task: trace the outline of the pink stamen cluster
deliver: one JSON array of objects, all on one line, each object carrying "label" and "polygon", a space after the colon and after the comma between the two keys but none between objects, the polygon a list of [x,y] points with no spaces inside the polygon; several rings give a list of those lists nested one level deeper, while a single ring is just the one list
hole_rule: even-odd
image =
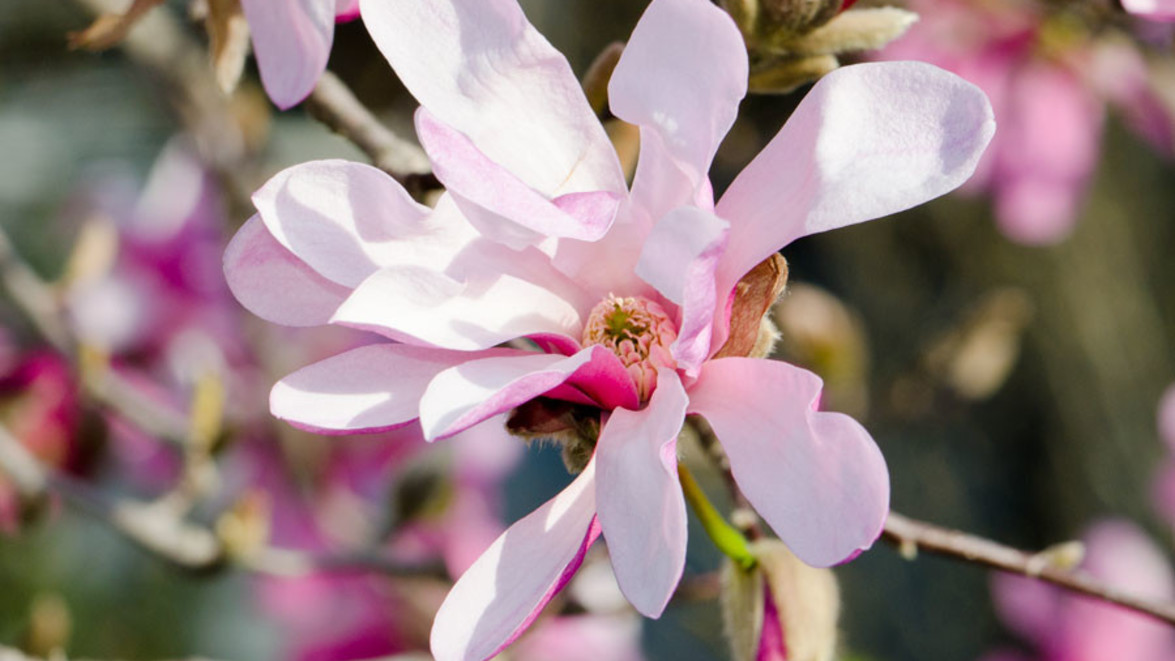
[{"label": "pink stamen cluster", "polygon": [[658,367],[674,368],[676,364],[671,354],[670,347],[677,337],[676,325],[660,305],[644,297],[618,297],[610,295],[599,303],[590,312],[583,334],[583,346],[600,345],[608,347],[621,359],[636,385],[642,402],[648,401],[656,385]]}]

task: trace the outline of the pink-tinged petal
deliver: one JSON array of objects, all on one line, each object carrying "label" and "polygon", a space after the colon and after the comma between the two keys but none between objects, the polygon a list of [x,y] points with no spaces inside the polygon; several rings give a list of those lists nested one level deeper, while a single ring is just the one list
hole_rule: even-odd
[{"label": "pink-tinged petal", "polygon": [[1134,42],[1127,40],[1105,40],[1098,43],[1090,58],[1088,69],[1083,72],[1088,84],[1100,95],[1111,101],[1132,130],[1149,142],[1156,151],[1169,157],[1175,147],[1175,118],[1158,91],[1167,85],[1173,74],[1161,67],[1152,73],[1147,61]]},{"label": "pink-tinged petal", "polygon": [[616,408],[602,429],[596,451],[598,494],[598,515],[618,584],[628,600],[642,614],[655,618],[660,616],[679,582],[685,563],[687,535],[687,517],[677,469],[676,438],[682,427],[688,400],[679,378],[672,370],[660,370],[658,384],[646,408],[639,411]]},{"label": "pink-tinged petal", "polygon": [[976,86],[934,66],[917,62],[883,62],[846,66],[825,76],[813,88],[774,139],[736,178],[717,205],[717,214],[731,223],[729,244],[720,268],[719,291],[726,292],[750,269],[793,239],[891,214],[922,203],[954,189],[970,176],[996,128],[988,100]]},{"label": "pink-tinged petal", "polygon": [[567,61],[527,21],[516,0],[452,0],[448,2],[393,2],[386,0],[362,0],[361,6],[364,22],[377,45],[411,93],[444,124],[466,135],[486,157],[504,167],[531,188],[552,199],[566,193],[603,190],[621,194],[627,190],[617,157]]},{"label": "pink-tinged petal", "polygon": [[1004,625],[1024,638],[1037,644],[1046,645],[1055,630],[1061,614],[1059,594],[1055,588],[1034,579],[1002,573],[993,573],[990,579],[990,586],[994,608],[998,617]]},{"label": "pink-tinged petal", "polygon": [[388,343],[379,343],[360,347],[331,357],[298,370],[276,383],[271,392],[270,405],[273,415],[299,427],[317,431],[352,432],[386,429],[410,422],[418,417],[421,397],[429,383],[437,374],[464,361],[521,354],[517,351],[502,349],[472,353]]},{"label": "pink-tinged petal", "polygon": [[563,588],[580,565],[587,550],[600,533],[595,518],[596,495],[594,462],[590,462],[584,471],[560,494],[506,530],[455,584],[436,615],[431,635],[431,651],[439,661],[479,661],[492,657],[512,642],[530,625],[553,596]]},{"label": "pink-tinged petal", "polygon": [[332,318],[331,322],[380,333],[393,339],[454,349],[469,350],[488,348],[512,339],[533,334],[557,334],[578,337],[582,331],[582,320],[574,302],[540,284],[506,273],[463,281],[421,266],[396,266],[377,271],[359,285]]},{"label": "pink-tinged petal", "polygon": [[507,411],[538,396],[546,394],[564,385],[572,387],[608,408],[615,406],[638,406],[639,400],[631,380],[623,366],[612,352],[599,345],[582,350],[571,357],[548,354],[531,354],[475,360],[458,365],[442,372],[430,383],[420,403],[421,422],[426,438],[430,440],[449,436],[497,414]]},{"label": "pink-tinged petal", "polygon": [[[464,135],[443,124],[422,107],[416,114],[417,134],[432,163],[434,172],[451,194],[469,203],[462,206],[470,220],[487,236],[513,246],[526,245],[548,237],[567,238],[589,241],[599,240],[610,227],[620,202],[620,194],[607,191],[595,191],[567,194],[553,200],[532,188],[501,166],[490,160]],[[522,231],[510,225],[518,225],[530,232]]]},{"label": "pink-tinged petal", "polygon": [[278,173],[253,195],[253,201],[271,234],[280,243],[321,274],[342,285],[353,288],[384,265],[416,264],[443,270],[476,235],[446,196],[434,211],[415,202],[397,181],[372,166],[339,160],[323,160],[296,165]]},{"label": "pink-tinged petal", "polygon": [[[653,0],[638,23],[609,82],[609,105],[616,116],[641,128],[641,153],[633,194],[656,204],[648,209],[655,218],[669,208],[686,203],[694,190],[704,181],[717,148],[736,118],[739,101],[746,95],[749,62],[740,32],[729,15],[709,2],[669,0]],[[641,190],[648,186],[663,192],[673,187],[675,195],[656,201]],[[648,144],[657,144],[661,149],[651,159]]]},{"label": "pink-tinged petal", "polygon": [[312,326],[326,324],[350,292],[344,287],[323,277],[305,264],[274,239],[258,216],[254,216],[244,224],[227,246],[224,257],[225,276],[230,289],[239,302],[252,312],[271,322],[291,326]]},{"label": "pink-tinged petal", "polygon": [[511,657],[517,659],[576,661],[641,661],[645,658],[642,654],[640,645],[641,621],[627,613],[563,615],[545,621],[535,630],[517,642],[511,649]]},{"label": "pink-tinged petal", "polygon": [[1122,0],[1122,6],[1127,11],[1146,19],[1166,22],[1175,21],[1175,1],[1171,0]]},{"label": "pink-tinged petal", "polygon": [[[1079,658],[1090,661],[1116,661],[1120,659],[1138,659],[1144,661],[1157,661],[1175,658],[1175,635],[1169,626],[1112,605],[1065,595],[1065,608],[1062,620],[1056,628],[1058,658]],[[1094,576],[1127,593],[1158,602],[1169,602],[1175,594],[1175,580],[1166,556],[1146,534],[1128,520],[1108,520],[1100,522],[1089,529],[1083,537],[1086,544],[1086,557],[1081,567]]]},{"label": "pink-tinged petal", "polygon": [[252,35],[254,53],[266,92],[276,105],[284,110],[301,102],[312,90],[326,67],[333,38],[335,11],[335,3],[331,0],[241,0],[241,5]]},{"label": "pink-tinged petal", "polygon": [[680,207],[665,215],[658,221],[645,244],[636,268],[637,274],[680,308],[678,336],[671,348],[674,357],[680,366],[692,375],[709,355],[712,323],[716,308],[715,271],[726,245],[729,225],[725,220],[695,207]]},{"label": "pink-tinged petal", "polygon": [[843,562],[870,547],[881,531],[889,506],[889,479],[884,459],[870,435],[859,423],[844,414],[816,411],[822,385],[819,377],[803,369],[778,361],[734,357],[707,361],[690,391],[690,412],[705,416],[728,454],[733,474],[748,500],[799,559],[812,566],[823,567]]},{"label": "pink-tinged petal", "polygon": [[1006,118],[1001,127],[1003,140],[993,172],[997,214],[1001,228],[1010,239],[1035,244],[1054,242],[1064,237],[1073,225],[1078,207],[1097,162],[1101,129],[1104,117],[1104,103],[1095,97],[1073,73],[1051,64],[1035,63],[1018,69],[1010,87]]},{"label": "pink-tinged petal", "polygon": [[1157,426],[1160,437],[1167,445],[1169,452],[1175,452],[1175,384],[1167,388],[1162,397],[1159,404],[1157,422]]},{"label": "pink-tinged petal", "polygon": [[359,17],[359,0],[336,0],[335,9],[335,18],[336,22],[347,22],[355,19]]}]

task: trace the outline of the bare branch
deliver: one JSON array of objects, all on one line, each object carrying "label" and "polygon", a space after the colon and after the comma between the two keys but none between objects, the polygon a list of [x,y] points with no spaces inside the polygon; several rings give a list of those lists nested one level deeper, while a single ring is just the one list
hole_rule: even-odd
[{"label": "bare branch", "polygon": [[1011,573],[1037,579],[1076,593],[1116,605],[1175,626],[1175,604],[1151,601],[1124,592],[1097,579],[1085,572],[1056,567],[1039,553],[1029,553],[977,536],[911,519],[891,511],[881,537],[898,547],[904,556],[911,557],[919,551],[950,557]]},{"label": "bare branch", "polygon": [[374,165],[403,183],[414,175],[427,175],[430,171],[429,161],[423,150],[415,144],[398,136],[379,121],[355,96],[345,83],[330,71],[325,71],[305,104],[310,114],[331,129],[351,142],[366,154]]},{"label": "bare branch", "polygon": [[208,529],[185,520],[189,502],[167,497],[151,503],[111,497],[74,478],[50,471],[40,464],[6,428],[0,425],[0,472],[10,478],[26,501],[42,500],[50,492],[59,494],[71,506],[93,516],[147,552],[181,568],[199,571],[216,569],[231,564],[239,568],[266,575],[294,577],[316,572],[347,573],[371,573],[392,576],[432,577],[443,579],[447,577],[444,567],[437,563],[416,564],[404,563],[370,552],[359,552],[335,554],[306,552],[268,547],[244,556],[232,557],[220,537]]}]

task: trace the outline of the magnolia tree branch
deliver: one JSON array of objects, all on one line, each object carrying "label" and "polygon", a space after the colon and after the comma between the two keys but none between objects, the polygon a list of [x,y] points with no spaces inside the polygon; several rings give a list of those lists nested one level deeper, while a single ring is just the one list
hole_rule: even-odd
[{"label": "magnolia tree branch", "polygon": [[1126,593],[1095,578],[1086,572],[1059,567],[1049,552],[1029,553],[974,535],[911,519],[890,511],[881,537],[898,547],[904,557],[912,558],[920,551],[953,558],[1050,583],[1067,590],[1119,606],[1175,626],[1175,603],[1157,602]]},{"label": "magnolia tree branch", "polygon": [[[47,658],[32,656],[28,655],[17,649],[0,645],[0,661],[88,661],[81,659],[68,659],[63,654],[55,653]],[[183,661],[211,661],[202,657],[193,657]]]},{"label": "magnolia tree branch", "polygon": [[304,552],[267,546],[239,555],[231,553],[224,541],[210,529],[185,520],[189,504],[179,499],[166,497],[151,503],[110,496],[77,479],[46,469],[6,427],[0,426],[0,473],[9,477],[24,502],[41,502],[51,493],[57,494],[69,505],[94,517],[145,551],[183,569],[197,571],[212,570],[231,565],[260,574],[291,577],[317,572],[346,573],[373,573],[391,576],[446,577],[445,569],[438,564],[408,564],[368,552],[332,554]]},{"label": "magnolia tree branch", "polygon": [[348,140],[365,153],[374,165],[403,183],[418,181],[430,172],[430,164],[427,156],[419,146],[395,134],[377,119],[339,78],[330,71],[325,71],[314,89],[305,102],[305,107],[312,116],[337,133]]}]

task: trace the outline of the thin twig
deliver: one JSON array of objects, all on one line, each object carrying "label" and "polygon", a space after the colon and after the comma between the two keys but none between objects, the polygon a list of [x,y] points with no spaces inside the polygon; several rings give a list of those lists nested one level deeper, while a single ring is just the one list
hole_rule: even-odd
[{"label": "thin twig", "polygon": [[313,117],[352,143],[367,155],[373,164],[403,183],[412,176],[427,175],[430,171],[430,164],[427,156],[417,145],[396,135],[376,118],[370,110],[363,105],[342,80],[330,71],[325,71],[321,76],[314,90],[305,102],[305,107]]},{"label": "thin twig", "polygon": [[26,313],[30,320],[50,344],[63,353],[69,354],[72,348],[55,293],[18,254],[7,233],[0,227],[0,281],[16,304]]},{"label": "thin twig", "polygon": [[[62,653],[55,653],[47,657],[37,657],[28,655],[17,649],[0,645],[0,661],[86,661],[82,659],[70,659]],[[183,661],[211,661],[202,657],[191,657]]]},{"label": "thin twig", "polygon": [[1041,555],[1018,550],[981,537],[915,520],[890,511],[881,537],[898,547],[905,557],[910,557],[919,551],[950,557],[1047,582],[1067,590],[1119,606],[1175,626],[1175,603],[1156,602],[1123,592],[1080,570],[1066,570],[1041,561]]},{"label": "thin twig", "polygon": [[231,564],[236,567],[261,574],[292,577],[316,572],[381,574],[389,576],[446,577],[444,570],[440,565],[403,563],[372,553],[314,553],[267,547],[241,557],[232,557],[220,537],[207,528],[189,522],[184,519],[189,504],[173,499],[165,498],[149,503],[110,496],[75,478],[48,470],[36,460],[12,433],[0,425],[0,471],[15,483],[22,498],[28,501],[42,500],[49,492],[57,493],[71,506],[94,517],[145,551],[183,569],[198,571],[214,570]]}]

